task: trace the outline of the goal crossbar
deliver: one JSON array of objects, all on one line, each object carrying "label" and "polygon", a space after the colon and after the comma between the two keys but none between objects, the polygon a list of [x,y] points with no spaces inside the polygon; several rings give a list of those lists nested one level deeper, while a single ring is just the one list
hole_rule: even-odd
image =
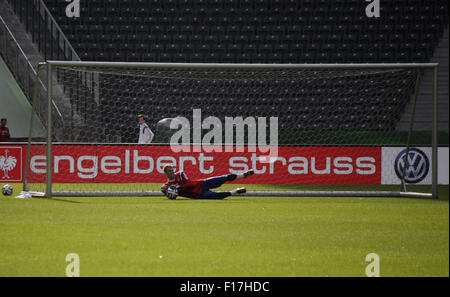
[{"label": "goal crossbar", "polygon": [[152,68],[156,69],[160,68],[169,69],[250,69],[294,69],[313,70],[336,69],[343,70],[366,69],[433,69],[438,67],[440,63],[369,63],[339,64],[255,64],[244,64],[222,63],[154,63],[150,62],[146,63],[132,62],[113,62],[67,61],[47,61],[46,64],[58,67],[98,67],[121,68]]}]

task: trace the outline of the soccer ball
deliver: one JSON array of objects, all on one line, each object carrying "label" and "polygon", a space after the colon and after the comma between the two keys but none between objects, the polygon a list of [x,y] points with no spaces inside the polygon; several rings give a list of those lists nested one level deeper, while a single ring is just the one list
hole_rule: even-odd
[{"label": "soccer ball", "polygon": [[3,195],[8,196],[12,195],[13,191],[13,187],[10,185],[7,184],[2,187],[2,191]]},{"label": "soccer ball", "polygon": [[178,189],[174,186],[172,186],[168,188],[167,193],[167,197],[172,200],[176,199],[178,195]]},{"label": "soccer ball", "polygon": [[170,142],[171,138],[175,132],[175,130],[170,128],[171,125],[175,127],[180,127],[178,126],[182,124],[181,121],[176,118],[164,118],[157,123],[155,137],[157,136],[159,142]]}]

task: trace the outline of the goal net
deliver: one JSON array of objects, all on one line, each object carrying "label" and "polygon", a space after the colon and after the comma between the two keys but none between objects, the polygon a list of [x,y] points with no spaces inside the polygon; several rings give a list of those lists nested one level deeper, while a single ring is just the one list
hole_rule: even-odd
[{"label": "goal net", "polygon": [[[160,196],[159,186],[167,180],[162,170],[164,164],[171,164],[178,170],[184,170],[192,180],[255,169],[255,176],[238,182],[247,184],[248,195],[273,196],[392,196],[431,197],[436,194],[436,133],[421,133],[414,124],[415,106],[420,78],[426,71],[435,71],[437,64],[320,64],[316,65],[240,64],[175,64],[139,63],[62,62],[51,61],[46,63],[47,97],[39,96],[40,118],[47,130],[47,138],[40,143],[30,134],[24,190],[47,196]],[[137,114],[143,114],[154,135],[152,144],[137,144],[140,132]],[[59,101],[64,120],[55,119],[50,102]],[[237,185],[227,184],[223,189],[231,189]],[[430,106],[437,103],[429,97]]]}]

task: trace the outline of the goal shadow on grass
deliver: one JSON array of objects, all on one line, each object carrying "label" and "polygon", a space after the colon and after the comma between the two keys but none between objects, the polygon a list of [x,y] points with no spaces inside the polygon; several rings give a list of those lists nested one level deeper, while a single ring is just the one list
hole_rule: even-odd
[{"label": "goal shadow on grass", "polygon": [[52,201],[64,202],[71,203],[81,203],[83,202],[70,200],[65,199],[51,198],[51,199],[40,197],[33,197],[34,199],[38,199]]}]

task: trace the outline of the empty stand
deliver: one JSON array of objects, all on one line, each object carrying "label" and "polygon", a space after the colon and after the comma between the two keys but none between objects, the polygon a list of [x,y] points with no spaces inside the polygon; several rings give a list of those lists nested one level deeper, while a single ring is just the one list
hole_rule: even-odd
[{"label": "empty stand", "polygon": [[[95,60],[100,52],[82,47],[86,36],[94,36],[96,43],[106,43],[110,40],[116,44],[116,50],[121,51],[124,44],[152,43],[157,42],[164,48],[170,46],[172,50],[163,54],[156,52],[156,61],[176,59],[181,62],[188,62],[192,60],[214,60],[220,62],[234,61],[238,63],[252,61],[274,63],[326,63],[345,62],[350,63],[373,62],[424,62],[429,60],[438,41],[448,23],[448,2],[444,0],[435,1],[417,0],[388,1],[381,4],[382,19],[370,19],[364,15],[366,2],[357,0],[336,1],[318,0],[289,1],[291,0],[228,1],[175,0],[165,1],[154,0],[150,1],[136,0],[118,1],[108,0],[82,1],[81,17],[75,20],[65,17],[65,1],[47,0],[45,2],[77,50],[81,52],[86,60]],[[133,52],[142,61],[148,61],[148,52]],[[211,45],[222,44],[225,52],[218,52]],[[421,44],[416,44],[416,40],[421,40]],[[342,47],[342,42],[348,46]],[[110,55],[105,50],[103,54]],[[111,57],[117,59],[123,56]]]}]

